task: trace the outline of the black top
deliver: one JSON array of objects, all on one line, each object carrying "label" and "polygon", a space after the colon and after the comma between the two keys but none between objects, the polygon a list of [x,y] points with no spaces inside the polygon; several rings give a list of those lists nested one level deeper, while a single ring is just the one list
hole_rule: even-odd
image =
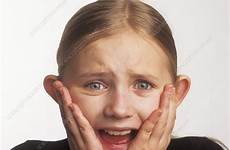
[{"label": "black top", "polygon": [[[205,137],[185,137],[181,138],[178,138],[172,139],[168,148],[166,149],[169,150],[223,150],[223,148],[213,141]],[[32,140],[28,140],[25,142],[17,146],[10,150],[69,150],[69,147],[67,139],[62,139],[64,140],[54,141],[46,141]]]}]

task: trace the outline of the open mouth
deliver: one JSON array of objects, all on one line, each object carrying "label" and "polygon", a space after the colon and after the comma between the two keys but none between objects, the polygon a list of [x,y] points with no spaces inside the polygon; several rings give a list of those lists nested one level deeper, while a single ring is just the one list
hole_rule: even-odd
[{"label": "open mouth", "polygon": [[101,140],[102,144],[111,149],[120,149],[117,147],[121,147],[125,145],[127,146],[135,137],[137,133],[138,130],[133,129],[119,130],[102,129],[101,128],[98,132],[100,137],[100,142]]}]

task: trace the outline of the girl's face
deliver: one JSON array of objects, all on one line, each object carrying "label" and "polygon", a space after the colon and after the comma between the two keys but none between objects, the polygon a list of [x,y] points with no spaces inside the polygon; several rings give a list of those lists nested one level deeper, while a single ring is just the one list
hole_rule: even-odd
[{"label": "girl's face", "polygon": [[97,136],[105,148],[111,149],[114,143],[124,142],[123,146],[125,150],[128,143],[132,139],[132,135],[138,130],[145,119],[149,116],[151,112],[158,108],[161,93],[165,84],[172,82],[169,70],[168,60],[161,47],[156,44],[153,40],[144,39],[139,35],[131,31],[128,31],[98,40],[90,44],[80,53],[74,58],[64,72],[63,83],[68,88],[73,101],[73,102],[77,104],[94,129]]}]

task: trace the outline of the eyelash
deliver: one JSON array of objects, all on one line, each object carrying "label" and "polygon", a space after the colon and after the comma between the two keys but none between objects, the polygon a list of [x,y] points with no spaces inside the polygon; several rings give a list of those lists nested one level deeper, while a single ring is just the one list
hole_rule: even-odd
[{"label": "eyelash", "polygon": [[[135,83],[139,82],[140,83],[145,83],[149,86],[147,87],[150,87],[150,89],[148,88],[143,90],[149,90],[153,88],[155,87],[153,84],[145,80],[139,80]],[[137,85],[136,83],[135,85]],[[142,89],[141,88],[141,90],[142,90]]]},{"label": "eyelash", "polygon": [[[147,89],[140,88],[142,89],[140,90],[150,90],[156,86],[153,85],[153,84],[145,80],[137,80],[135,84],[135,88],[138,89],[138,87],[136,87],[136,86],[138,82],[141,83],[147,83],[148,87]],[[84,86],[91,89],[91,90],[95,90],[90,87],[91,86],[96,84],[100,84],[99,87],[101,85],[107,88],[107,86],[106,86],[102,83],[99,81],[93,81],[88,83]],[[148,88],[150,87],[150,89]],[[97,88],[96,90],[98,90]]]},{"label": "eyelash", "polygon": [[[104,84],[99,81],[94,81],[87,83],[85,86],[86,88],[90,88],[91,90],[95,90],[91,88],[90,87],[91,85],[100,84],[99,87],[101,85],[105,87],[106,87]],[[99,88],[99,90],[100,90],[100,89]]]}]

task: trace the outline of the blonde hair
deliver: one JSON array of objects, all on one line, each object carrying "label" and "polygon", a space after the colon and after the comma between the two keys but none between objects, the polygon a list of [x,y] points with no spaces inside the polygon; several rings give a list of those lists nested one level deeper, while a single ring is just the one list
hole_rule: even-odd
[{"label": "blonde hair", "polygon": [[[162,48],[168,57],[170,64],[170,73],[175,81],[177,74],[177,55],[176,48],[172,34],[172,33],[167,23],[158,11],[151,6],[142,2],[138,0],[99,0],[83,7],[78,11],[72,17],[68,22],[64,30],[59,46],[57,54],[57,58],[59,77],[61,78],[65,67],[68,62],[85,47],[89,44],[101,38],[115,34],[127,28],[130,28],[137,33],[147,36],[158,43]],[[220,141],[213,140],[226,148]],[[172,138],[177,138],[177,137],[172,135]]]},{"label": "blonde hair", "polygon": [[165,20],[160,14],[159,12],[152,7],[138,0],[99,0],[83,7],[70,19],[65,28],[61,39],[57,54],[57,58],[59,77],[63,74],[66,64],[88,44],[101,38],[115,34],[125,29],[130,28],[137,33],[147,36],[158,43],[162,48],[165,53],[168,57],[170,66],[169,69],[173,79],[176,79],[177,71],[177,58],[176,49],[171,31],[168,25]]}]

